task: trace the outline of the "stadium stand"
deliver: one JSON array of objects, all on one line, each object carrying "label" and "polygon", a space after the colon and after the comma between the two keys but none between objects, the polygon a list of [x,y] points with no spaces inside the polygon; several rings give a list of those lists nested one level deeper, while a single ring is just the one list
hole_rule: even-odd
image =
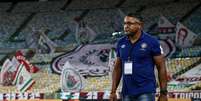
[{"label": "stadium stand", "polygon": [[201,12],[201,7],[198,8],[198,10],[197,8],[195,12],[192,13],[194,14],[192,14],[184,21],[182,22],[187,26],[191,29],[191,30],[195,32],[196,34],[201,35],[201,28],[198,26],[201,26],[201,20],[200,22],[201,17],[199,16]]},{"label": "stadium stand", "polygon": [[97,0],[99,1],[93,0],[88,0],[84,2],[84,5],[82,0],[73,0],[73,2],[72,2],[68,5],[67,9],[90,9],[105,8],[113,8],[115,5],[116,4],[118,3],[118,0]]},{"label": "stadium stand", "polygon": [[[172,75],[176,74],[177,73],[182,71],[183,70],[184,70],[190,66],[199,61],[200,61],[201,58],[199,57],[186,58],[188,57],[184,58],[178,58],[168,59],[166,62],[166,66]],[[184,73],[185,71],[182,72]]]},{"label": "stadium stand", "polygon": [[200,46],[193,46],[195,47],[184,48],[180,50],[177,50],[177,53],[176,51],[172,57],[199,57],[201,54],[201,50],[200,52],[201,48]]},{"label": "stadium stand", "polygon": [[8,2],[9,3],[6,2],[4,3],[0,3],[0,12],[5,12],[10,8],[8,7],[12,4]]},{"label": "stadium stand", "polygon": [[[45,30],[49,29],[49,33],[47,33],[47,36],[51,39],[57,38],[61,35],[67,31],[67,34],[68,32],[70,38],[64,38],[67,43],[64,44],[70,43],[70,40],[66,40],[66,39],[70,39],[73,41],[73,42],[76,41],[71,39],[74,39],[76,38],[72,38],[73,34],[74,32],[75,34],[76,24],[73,19],[81,13],[80,11],[72,11],[64,12],[60,11],[62,12],[51,12],[39,13],[34,16],[33,19],[31,19],[27,26],[22,30],[18,36],[21,36],[18,38],[25,39],[26,35],[25,33],[34,33],[34,31],[41,30]],[[55,42],[62,46],[63,45],[61,42],[57,41]],[[24,35],[24,37],[20,37],[23,35]]]},{"label": "stadium stand", "polygon": [[[4,60],[13,56],[18,49],[30,49],[26,41],[33,37],[35,31],[42,31],[51,40],[58,45],[53,53],[47,54],[36,53],[29,61],[34,65],[40,67],[41,71],[35,74],[31,74],[36,83],[28,92],[54,93],[60,91],[60,76],[56,74],[52,73],[51,66],[53,59],[73,51],[81,43],[78,43],[77,34],[81,28],[79,27],[82,23],[94,31],[96,35],[95,39],[89,44],[100,43],[113,43],[119,39],[111,35],[114,32],[122,32],[123,28],[122,24],[124,15],[131,12],[141,15],[144,19],[145,22],[144,27],[145,31],[150,31],[150,29],[153,25],[158,23],[158,19],[162,14],[164,16],[174,24],[180,21],[191,30],[200,36],[201,34],[201,8],[201,4],[199,0],[195,0],[191,1],[187,0],[150,0],[152,1],[143,0],[86,0],[83,5],[83,0],[53,0],[55,1],[38,2],[34,1],[30,2],[17,2],[14,6],[12,2],[0,3],[0,36],[2,40],[0,40],[0,51],[1,68]],[[182,75],[196,67],[201,63],[201,46],[199,44],[191,47],[178,49],[171,57],[168,57],[166,61],[166,66],[171,76],[171,80],[176,80],[180,79]],[[88,77],[83,91],[104,91],[110,89],[110,76],[109,72],[107,76],[93,77]],[[84,55],[78,61],[88,65],[92,65],[96,62],[91,54],[95,53],[98,50],[92,50],[83,52]],[[180,91],[185,90],[187,91],[200,90],[201,86],[200,80],[197,84],[193,84],[187,87],[180,84],[176,90]],[[15,87],[0,86],[0,93],[14,93],[19,92]],[[98,54],[102,62],[108,61],[109,50],[105,50],[105,52]],[[175,91],[175,88],[169,88],[170,91]],[[90,62],[87,58],[91,58]],[[174,32],[170,34],[175,34]]]},{"label": "stadium stand", "polygon": [[[168,18],[170,17],[172,21],[171,22],[175,23],[177,22],[195,6],[200,2],[185,3],[181,2],[175,2],[167,4],[162,4],[158,6],[149,7],[148,5],[147,9],[143,10],[141,13],[141,14],[143,17],[145,22],[144,27],[146,31],[152,24],[153,24],[157,22],[159,17],[161,16],[159,15],[163,15],[167,17]],[[158,12],[155,12],[156,11]]]},{"label": "stadium stand", "polygon": [[[15,32],[15,31],[18,27],[19,26],[20,26],[25,19],[29,14],[19,13],[17,14],[13,13],[9,13],[3,12],[2,14],[1,12],[0,19],[1,19],[0,22],[1,29],[0,30],[0,34],[1,38],[5,40],[6,39],[13,33]],[[1,41],[3,41],[2,39]]]},{"label": "stadium stand", "polygon": [[65,4],[65,0],[59,0],[57,1],[41,2],[21,2],[17,3],[17,4],[13,10],[11,11],[14,13],[18,13],[23,12],[23,13],[27,12],[25,13],[40,12],[46,12],[59,11],[64,4]]}]

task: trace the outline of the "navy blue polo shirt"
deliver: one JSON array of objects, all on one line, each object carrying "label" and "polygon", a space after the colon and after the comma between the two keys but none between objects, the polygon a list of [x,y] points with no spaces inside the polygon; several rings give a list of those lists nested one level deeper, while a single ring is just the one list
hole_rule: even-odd
[{"label": "navy blue polo shirt", "polygon": [[[127,36],[124,37],[119,40],[117,44],[117,58],[118,56],[121,60],[122,64],[121,69],[122,67],[122,73],[123,81],[122,94],[125,95],[136,95],[144,93],[155,93],[156,87],[156,83],[154,71],[154,66],[155,66],[153,58],[155,56],[161,55],[161,50],[159,42],[157,39],[142,31],[142,33],[140,37],[137,41],[136,43],[132,44],[129,40]],[[124,74],[124,63],[128,60],[130,56],[130,61],[132,61],[132,73],[133,74],[129,75]]]}]

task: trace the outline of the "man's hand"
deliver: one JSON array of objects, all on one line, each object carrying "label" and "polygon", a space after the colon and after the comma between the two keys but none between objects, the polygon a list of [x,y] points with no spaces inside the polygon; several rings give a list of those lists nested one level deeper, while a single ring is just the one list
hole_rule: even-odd
[{"label": "man's hand", "polygon": [[161,94],[158,99],[158,101],[168,101],[167,95],[165,95]]},{"label": "man's hand", "polygon": [[117,101],[117,97],[116,93],[110,93],[110,101]]}]

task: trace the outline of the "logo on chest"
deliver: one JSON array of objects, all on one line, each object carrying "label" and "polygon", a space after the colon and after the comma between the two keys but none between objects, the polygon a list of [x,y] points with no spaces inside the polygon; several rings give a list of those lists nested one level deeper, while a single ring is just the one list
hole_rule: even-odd
[{"label": "logo on chest", "polygon": [[122,47],[120,48],[125,48],[127,46],[124,44],[120,46]]},{"label": "logo on chest", "polygon": [[140,49],[141,50],[145,51],[148,45],[146,44],[148,43],[142,43]]}]

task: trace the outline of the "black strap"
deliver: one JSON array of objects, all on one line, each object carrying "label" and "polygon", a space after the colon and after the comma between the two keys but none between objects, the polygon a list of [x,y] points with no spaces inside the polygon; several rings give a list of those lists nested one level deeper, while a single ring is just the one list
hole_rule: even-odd
[{"label": "black strap", "polygon": [[131,47],[129,51],[129,52],[128,56],[129,54],[128,59],[130,62],[132,58],[132,53],[134,46],[135,45],[131,45]]}]

